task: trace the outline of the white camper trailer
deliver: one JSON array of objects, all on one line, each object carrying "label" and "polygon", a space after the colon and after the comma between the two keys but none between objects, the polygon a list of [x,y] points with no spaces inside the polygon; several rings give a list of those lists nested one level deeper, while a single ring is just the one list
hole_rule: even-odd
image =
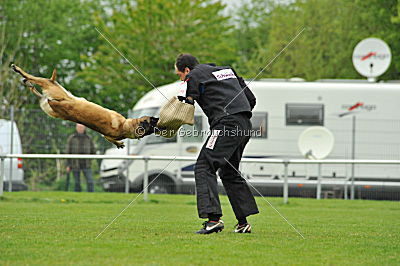
[{"label": "white camper trailer", "polygon": [[[13,123],[8,120],[0,119],[0,154],[7,154],[11,153],[11,132],[13,132],[12,149],[12,153],[16,153],[21,154],[22,150],[21,140],[17,126],[15,122]],[[22,163],[22,159],[18,158],[12,159],[8,158],[4,160],[4,178],[3,182],[4,184],[4,190],[8,190],[8,185],[11,177],[12,191],[20,190],[26,190],[27,186],[24,181],[24,173]],[[13,126],[13,130],[11,130],[11,126]]]},{"label": "white camper trailer", "polygon": [[[257,103],[252,117],[253,129],[257,131],[245,149],[244,157],[257,158],[303,158],[298,149],[298,137],[308,127],[317,125],[326,127],[334,134],[335,144],[332,152],[327,159],[368,159],[400,159],[400,106],[397,101],[400,97],[400,83],[372,83],[364,81],[342,80],[322,80],[314,82],[307,82],[297,80],[263,80],[250,82],[249,86],[257,98]],[[197,156],[207,136],[180,134],[176,138],[168,139],[152,135],[138,141],[130,141],[130,153],[142,155],[162,155]],[[140,161],[130,162],[113,160],[103,160],[101,166],[101,176],[106,190],[116,190],[123,187],[125,177],[129,178],[131,190],[141,190],[142,186],[144,163]],[[194,193],[193,162],[172,162],[158,179],[150,188],[150,192],[187,192]],[[282,195],[282,185],[283,165],[247,163],[241,165],[241,170],[257,188],[267,195]],[[360,189],[380,187],[400,181],[400,166],[355,165],[355,180]],[[177,95],[181,82],[176,82],[150,91],[133,108],[132,116],[152,115],[157,117],[160,107],[171,97]],[[317,165],[289,165],[290,195],[307,196],[314,196],[317,171]],[[347,180],[351,174],[351,165],[324,165],[322,172],[325,184],[332,183],[331,190],[337,184],[337,180]],[[184,126],[185,130],[199,131],[208,129],[208,122],[200,107],[196,106],[196,122],[194,127]],[[150,161],[149,166],[150,180],[163,170],[168,163],[164,161]],[[126,154],[127,150],[109,149],[106,154]],[[300,191],[310,189],[307,193]],[[353,131],[355,138],[353,143]],[[354,144],[354,154],[352,149]]]}]

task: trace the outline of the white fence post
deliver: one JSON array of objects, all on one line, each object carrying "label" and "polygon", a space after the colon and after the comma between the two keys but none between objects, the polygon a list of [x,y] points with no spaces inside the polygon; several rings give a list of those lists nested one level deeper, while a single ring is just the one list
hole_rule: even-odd
[{"label": "white fence post", "polygon": [[[131,160],[128,160],[126,161],[128,166],[127,169],[127,173],[125,179],[125,193],[129,193],[129,179],[130,171],[129,171]],[[127,154],[129,157],[130,151],[130,141],[128,138],[127,143]]]},{"label": "white fence post", "polygon": [[284,195],[283,203],[286,204],[288,203],[288,165],[289,165],[288,161],[284,161],[284,180],[283,197]]},{"label": "white fence post", "polygon": [[355,199],[355,194],[354,179],[355,179],[354,176],[354,167],[355,167],[354,163],[350,165],[352,165],[351,183],[350,194],[350,199],[353,200]]},{"label": "white fence post", "polygon": [[[356,117],[357,116],[353,115],[352,122],[352,160],[355,160],[355,154],[356,136]],[[350,194],[351,200],[354,200],[355,196],[354,180],[355,174],[355,167],[354,163],[352,164],[351,165],[351,173],[352,177],[351,182],[351,196]]]},{"label": "white fence post", "polygon": [[1,158],[0,163],[0,197],[3,193],[3,189],[4,175],[5,174],[4,167],[5,162],[4,158]]},{"label": "white fence post", "polygon": [[316,196],[317,200],[320,200],[321,196],[321,186],[322,172],[321,167],[322,169],[322,165],[320,162],[318,165],[318,171],[317,188],[317,194]]},{"label": "white fence post", "polygon": [[[11,122],[10,133],[10,154],[13,154],[14,138],[14,107],[13,104],[10,108],[10,118]],[[11,157],[10,159],[10,163],[9,176],[8,191],[11,192],[12,192],[12,184],[13,166],[12,168],[13,163],[13,159]]]},{"label": "white fence post", "polygon": [[347,200],[348,200],[348,181],[349,179],[347,171],[346,172],[346,176],[344,184],[344,199]]},{"label": "white fence post", "polygon": [[149,181],[148,174],[148,164],[149,158],[144,158],[144,174],[143,185],[143,189],[144,201],[148,202],[148,185]]}]

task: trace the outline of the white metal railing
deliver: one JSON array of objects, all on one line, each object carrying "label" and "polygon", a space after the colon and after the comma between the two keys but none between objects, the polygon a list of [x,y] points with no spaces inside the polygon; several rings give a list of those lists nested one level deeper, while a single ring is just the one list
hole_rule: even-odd
[{"label": "white metal railing", "polygon": [[[167,161],[195,161],[198,157],[178,156],[151,156],[129,155],[93,155],[71,154],[0,154],[0,196],[3,192],[3,182],[5,173],[4,170],[4,160],[8,158],[35,159],[109,159],[132,160],[144,160],[144,190],[143,192],[145,200],[148,200],[148,192],[147,188],[148,180],[148,163],[150,160]],[[400,165],[400,160],[319,160],[297,159],[273,159],[251,158],[244,158],[240,161],[243,163],[255,163],[278,164],[284,164],[283,202],[288,204],[288,166],[291,164],[318,164],[317,193],[317,199],[320,199],[321,191],[321,182],[322,178],[321,169],[323,164],[349,164],[354,165],[359,164],[396,165]],[[351,178],[351,199],[354,199],[354,175]]]}]

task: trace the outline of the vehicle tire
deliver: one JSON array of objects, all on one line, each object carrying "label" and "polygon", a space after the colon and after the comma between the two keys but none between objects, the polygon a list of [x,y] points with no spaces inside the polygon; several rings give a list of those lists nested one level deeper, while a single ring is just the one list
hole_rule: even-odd
[{"label": "vehicle tire", "polygon": [[125,176],[110,176],[112,177],[102,178],[100,179],[100,183],[101,183],[104,190],[104,191],[109,192],[124,192],[125,190]]},{"label": "vehicle tire", "polygon": [[[175,183],[168,176],[162,175],[158,176],[158,178],[157,175],[153,175],[149,177],[149,184],[151,181],[151,183],[148,188],[148,192],[152,194],[171,194],[175,193],[176,189]],[[157,177],[155,181],[152,180]]]}]

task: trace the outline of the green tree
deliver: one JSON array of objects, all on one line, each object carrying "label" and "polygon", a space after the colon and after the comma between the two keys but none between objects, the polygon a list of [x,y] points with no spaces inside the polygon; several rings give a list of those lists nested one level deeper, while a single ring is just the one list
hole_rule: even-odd
[{"label": "green tree", "polygon": [[[366,37],[378,37],[387,42],[392,49],[393,62],[399,61],[399,39],[398,28],[390,21],[396,10],[397,0],[299,0],[289,4],[279,4],[273,10],[269,19],[271,29],[267,43],[259,48],[254,59],[248,63],[259,68],[253,67],[253,73],[249,72],[250,75],[254,75],[261,69],[292,40],[294,36],[304,28],[304,32],[278,57],[274,63],[263,72],[262,77],[269,77],[288,78],[297,76],[310,80],[322,78],[362,78],[355,70],[352,64],[352,56],[353,50],[357,43]],[[389,79],[399,78],[398,67],[395,62],[382,79]]]},{"label": "green tree", "polygon": [[247,4],[242,3],[241,7],[236,10],[234,23],[235,27],[233,34],[235,38],[237,53],[236,51],[237,57],[234,65],[238,73],[250,75],[259,67],[252,64],[258,61],[259,51],[263,47],[268,43],[269,35],[271,29],[270,26],[270,17],[275,5],[274,0],[254,0]]},{"label": "green tree", "polygon": [[400,23],[400,1],[398,1],[397,6],[397,14],[393,15],[391,19],[394,24]]},{"label": "green tree", "polygon": [[[392,54],[399,55],[400,53],[400,44],[399,46],[400,40],[400,36],[399,32],[400,28],[400,1],[398,0],[397,1],[397,8],[394,8],[393,16],[391,17],[391,21],[395,30],[388,36],[389,39],[391,44]],[[398,60],[399,56],[395,56],[393,62],[394,67],[395,65],[395,70],[392,70],[392,73],[394,73],[393,77],[395,78],[399,78],[400,74],[400,60]],[[396,72],[397,69],[397,74]]]},{"label": "green tree", "polygon": [[[85,1],[75,0],[64,0],[50,1],[44,0],[26,1],[4,0],[0,2],[0,25],[4,30],[4,34],[7,38],[1,58],[2,62],[8,62],[18,60],[22,67],[32,74],[50,77],[53,68],[58,68],[58,80],[67,87],[74,78],[76,73],[81,69],[81,55],[87,55],[95,52],[97,47],[100,42],[97,37],[97,33],[93,27],[93,13],[102,10],[103,6],[100,5],[100,0]],[[37,103],[36,98],[32,97],[28,99],[35,104]]]},{"label": "green tree", "polygon": [[[34,1],[26,0],[17,1],[13,0],[1,0],[0,8],[0,117],[9,119],[9,106],[13,105],[15,109],[15,117],[21,136],[24,153],[56,153],[64,150],[66,135],[73,131],[73,123],[51,118],[39,110],[39,100],[20,82],[21,77],[9,69],[11,61],[21,66],[28,72],[38,76],[49,77],[54,66],[58,69],[58,81],[70,90],[71,81],[75,79],[75,75],[81,68],[81,55],[94,53],[100,41],[97,33],[93,28],[93,13],[102,11],[106,6],[107,2],[98,0],[85,1],[75,0],[38,0]],[[26,180],[30,178],[32,173],[41,172],[44,180],[48,183],[54,181],[55,175],[49,173],[55,173],[55,160],[26,160],[24,164]],[[48,170],[44,174],[44,169]]]},{"label": "green tree", "polygon": [[[159,0],[137,0],[133,5],[130,1],[126,1],[117,8],[112,8],[110,18],[97,18],[96,25],[100,32],[136,67],[145,75],[155,87],[176,80],[173,63],[178,54],[185,52],[194,54],[203,62],[212,61],[217,63],[230,64],[235,61],[234,50],[232,43],[231,27],[228,23],[228,17],[221,15],[224,6],[219,1],[199,0],[179,0],[175,1]],[[86,68],[79,74],[85,81],[95,86],[91,90],[84,93],[93,101],[120,112],[131,108],[138,99],[153,87],[127,62],[123,59],[105,39],[99,35],[99,39],[103,42],[98,51],[92,56],[87,56],[85,60]]]},{"label": "green tree", "polygon": [[[3,118],[7,116],[11,106],[13,105],[16,109],[21,108],[25,103],[29,93],[28,90],[21,86],[19,77],[13,73],[10,69],[10,65],[12,62],[11,58],[14,58],[16,63],[19,62],[15,55],[17,48],[12,49],[8,47],[7,39],[8,37],[5,32],[5,28],[3,24],[0,29],[0,118]],[[10,56],[5,57],[6,50]]]}]

